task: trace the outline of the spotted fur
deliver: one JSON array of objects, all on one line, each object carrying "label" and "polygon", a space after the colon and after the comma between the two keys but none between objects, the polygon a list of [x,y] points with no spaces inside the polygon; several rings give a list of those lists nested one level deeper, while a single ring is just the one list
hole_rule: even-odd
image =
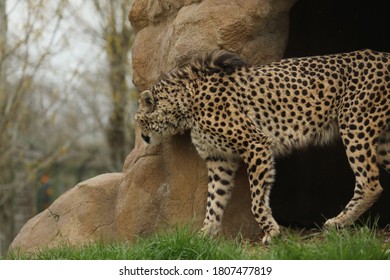
[{"label": "spotted fur", "polygon": [[375,202],[382,190],[379,180],[378,164],[390,173],[390,54],[366,50],[342,54],[286,59],[264,66],[250,66],[238,56],[224,51],[213,52],[169,73],[149,90],[142,92],[140,100],[141,104],[136,116],[145,142],[158,143],[160,138],[189,130],[194,144],[201,157],[206,161],[209,175],[207,209],[202,231],[212,235],[219,232],[222,218],[232,190],[234,175],[240,160],[246,164],[252,199],[251,209],[256,220],[265,233],[264,243],[279,233],[279,227],[273,217],[269,202],[269,195],[275,176],[274,157],[287,154],[292,150],[315,144],[327,144],[336,137],[341,137],[351,167],[356,177],[354,196],[338,216],[326,221],[325,226],[344,226],[352,223]]}]

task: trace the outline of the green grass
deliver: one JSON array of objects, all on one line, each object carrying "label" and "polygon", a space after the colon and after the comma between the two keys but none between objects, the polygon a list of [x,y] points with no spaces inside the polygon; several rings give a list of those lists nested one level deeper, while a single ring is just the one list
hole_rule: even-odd
[{"label": "green grass", "polygon": [[266,259],[285,260],[293,259],[298,260],[390,260],[390,245],[384,241],[384,237],[380,235],[378,231],[364,226],[350,229],[345,229],[339,230],[333,229],[323,232],[319,232],[304,236],[296,234],[288,233],[274,241],[266,254],[261,256]]},{"label": "green grass", "polygon": [[219,238],[215,239],[203,236],[185,227],[186,228],[177,229],[173,232],[169,232],[162,234],[157,234],[148,238],[139,238],[133,243],[115,243],[109,244],[99,243],[87,245],[80,247],[65,245],[51,249],[43,249],[32,255],[18,252],[12,252],[8,255],[10,259],[38,259],[42,260],[53,259],[65,259],[70,260],[81,259],[97,259],[101,260],[108,259],[154,260],[177,260],[181,259],[190,260],[195,260],[200,259],[204,260],[217,259],[244,259],[248,258],[238,242],[230,241]]},{"label": "green grass", "polygon": [[7,259],[31,259],[46,260],[53,259],[57,260],[64,259],[68,260],[99,259],[162,260],[177,260],[181,259],[190,260],[246,259],[265,259],[276,260],[299,259],[345,259],[390,260],[390,244],[385,242],[385,238],[378,230],[363,226],[349,229],[312,232],[308,234],[304,234],[288,229],[267,248],[258,242],[253,242],[242,240],[229,240],[222,238],[211,238],[200,235],[186,227],[168,233],[158,234],[148,238],[139,238],[133,243],[114,243],[108,244],[100,243],[87,245],[80,247],[65,245],[50,249],[43,249],[33,254],[14,252],[9,253]]}]

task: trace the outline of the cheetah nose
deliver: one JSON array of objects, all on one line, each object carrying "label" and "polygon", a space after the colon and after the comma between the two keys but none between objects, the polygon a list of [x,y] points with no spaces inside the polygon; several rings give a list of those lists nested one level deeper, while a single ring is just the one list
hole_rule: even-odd
[{"label": "cheetah nose", "polygon": [[142,139],[148,144],[150,144],[150,136],[145,135],[141,134]]}]

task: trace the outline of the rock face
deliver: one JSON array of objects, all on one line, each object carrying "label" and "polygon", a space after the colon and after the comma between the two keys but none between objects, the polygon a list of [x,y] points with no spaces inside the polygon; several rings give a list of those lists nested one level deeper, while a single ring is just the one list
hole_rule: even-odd
[{"label": "rock face", "polygon": [[288,36],[288,12],[295,0],[248,0],[244,1],[210,0],[192,0],[180,1],[168,0],[154,1],[140,0],[134,2],[129,17],[137,35],[133,47],[133,63],[134,73],[133,82],[141,89],[145,89],[155,82],[163,72],[168,71],[177,65],[187,61],[197,53],[220,48],[228,50],[239,54],[253,64],[264,64],[283,56]]},{"label": "rock face", "polygon": [[66,242],[73,244],[98,240],[102,238],[107,239],[113,238],[114,228],[114,206],[116,201],[119,186],[123,179],[123,173],[110,173],[101,175],[80,183],[57,199],[49,208],[34,217],[28,221],[11,244],[11,248],[20,248],[23,250],[33,250],[43,246],[51,247]]},{"label": "rock face", "polygon": [[[126,159],[122,173],[104,174],[81,183],[63,195],[46,210],[29,221],[11,244],[11,248],[20,248],[24,250],[33,250],[39,246],[52,246],[65,241],[73,244],[104,239],[131,239],[135,236],[148,234],[182,224],[192,223],[197,227],[201,227],[205,210],[207,190],[207,172],[205,164],[197,154],[187,134],[168,139],[157,147],[147,146],[141,141],[137,132],[136,146]],[[236,1],[220,0],[134,0],[129,17],[132,25],[137,33],[133,48],[133,79],[136,86],[143,90],[157,81],[161,74],[187,61],[196,53],[221,48],[238,53],[252,64],[264,64],[282,57],[288,39],[288,13],[295,0],[240,0]],[[250,211],[250,194],[245,169],[241,168],[238,173],[231,201],[226,211],[223,223],[223,232],[227,235],[235,236],[240,233],[245,237],[261,233]]]}]

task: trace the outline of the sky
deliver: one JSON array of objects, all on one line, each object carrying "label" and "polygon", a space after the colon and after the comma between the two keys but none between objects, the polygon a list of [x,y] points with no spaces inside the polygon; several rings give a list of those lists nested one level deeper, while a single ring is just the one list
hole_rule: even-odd
[{"label": "sky", "polygon": [[[84,142],[104,141],[102,125],[107,124],[110,107],[108,87],[101,75],[106,69],[106,63],[105,56],[102,50],[103,44],[102,40],[90,30],[99,30],[99,20],[90,6],[92,1],[68,0],[70,5],[64,12],[60,21],[56,15],[56,9],[62,0],[7,0],[8,33],[9,45],[13,46],[21,42],[17,57],[10,62],[8,81],[17,80],[22,76],[24,56],[29,56],[33,63],[27,73],[31,72],[36,61],[45,53],[49,54],[35,77],[35,81],[43,83],[48,90],[47,95],[41,94],[35,95],[34,99],[47,109],[47,114],[53,116],[59,126],[64,119],[75,118],[80,120],[77,124],[80,130],[84,131],[83,135]],[[28,1],[33,4],[33,10],[28,11]],[[28,44],[24,42],[28,37]],[[39,6],[40,2],[46,5]]]},{"label": "sky", "polygon": [[[14,40],[22,40],[26,33],[26,22],[30,21],[33,24],[35,32],[42,34],[36,34],[37,40],[31,40],[29,44],[29,51],[32,56],[39,57],[44,51],[49,50],[52,54],[46,63],[52,66],[56,71],[46,73],[49,78],[53,78],[58,81],[70,79],[72,75],[75,71],[82,73],[86,71],[94,71],[100,67],[104,59],[101,54],[101,47],[98,42],[92,40],[92,36],[88,32],[87,28],[82,26],[84,24],[92,28],[99,28],[98,18],[94,18],[93,14],[89,12],[91,1],[68,0],[73,10],[66,10],[61,21],[58,24],[56,16],[56,7],[61,0],[43,1],[46,2],[44,9],[40,7],[36,7],[40,14],[29,14],[27,6],[28,1],[16,0],[7,0],[8,28],[9,36]],[[55,74],[59,75],[61,79],[49,76]],[[31,1],[32,3],[41,1]],[[84,23],[77,22],[82,20]]]},{"label": "sky", "polygon": [[[104,126],[108,123],[111,107],[111,94],[106,72],[108,68],[105,54],[104,45],[100,32],[103,23],[91,0],[86,1],[80,0],[6,0],[6,6],[8,21],[8,32],[9,46],[17,45],[21,42],[17,55],[10,64],[8,76],[9,81],[20,79],[26,73],[32,72],[37,61],[42,55],[47,54],[43,64],[35,75],[35,81],[43,83],[49,91],[41,102],[47,108],[49,114],[56,114],[57,122],[66,118],[80,118],[79,124],[93,133],[85,133],[87,141],[94,141],[101,138],[104,133]],[[32,63],[26,72],[23,67],[23,60],[27,55]],[[133,102],[129,108],[129,118],[132,119],[136,106]],[[127,83],[132,87],[130,70]],[[62,101],[53,104],[53,98]],[[99,130],[100,136],[93,135]],[[111,0],[99,0],[103,3]],[[32,98],[40,98],[38,94]],[[61,6],[64,1],[67,5]],[[58,10],[61,16],[59,21]]]}]

